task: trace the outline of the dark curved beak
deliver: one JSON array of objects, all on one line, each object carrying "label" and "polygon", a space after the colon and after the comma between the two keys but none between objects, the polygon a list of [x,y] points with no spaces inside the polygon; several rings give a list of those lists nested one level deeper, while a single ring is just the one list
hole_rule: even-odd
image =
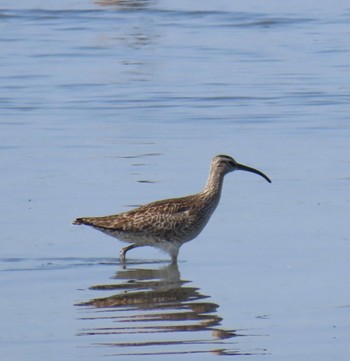
[{"label": "dark curved beak", "polygon": [[253,173],[257,174],[264,178],[264,179],[270,183],[271,183],[271,181],[265,174],[258,170],[241,164],[237,164],[236,167],[237,170],[247,171]]}]

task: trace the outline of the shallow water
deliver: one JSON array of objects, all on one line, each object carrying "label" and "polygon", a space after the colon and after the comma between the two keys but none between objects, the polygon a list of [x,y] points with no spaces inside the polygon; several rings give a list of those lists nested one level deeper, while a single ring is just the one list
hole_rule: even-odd
[{"label": "shallow water", "polygon": [[[348,226],[350,178],[349,174],[350,50],[349,29],[350,5],[345,1],[329,2],[299,1],[288,4],[271,1],[202,1],[197,4],[181,1],[79,1],[41,2],[32,0],[24,2],[3,1],[0,9],[1,29],[0,163],[1,225],[0,286],[4,295],[0,299],[0,357],[7,360],[80,359],[128,358],[149,360],[160,354],[162,359],[188,357],[200,359],[219,355],[271,360],[347,360],[350,349],[348,340],[349,330],[350,291],[348,285],[350,240]],[[121,267],[117,258],[122,243],[90,229],[69,225],[76,216],[113,214],[150,201],[198,192],[205,182],[211,157],[219,153],[230,154],[240,162],[258,168],[272,178],[272,185],[252,174],[237,172],[226,177],[221,203],[201,236],[181,248],[178,267],[168,265],[168,256],[150,248],[131,250],[126,270]]]}]

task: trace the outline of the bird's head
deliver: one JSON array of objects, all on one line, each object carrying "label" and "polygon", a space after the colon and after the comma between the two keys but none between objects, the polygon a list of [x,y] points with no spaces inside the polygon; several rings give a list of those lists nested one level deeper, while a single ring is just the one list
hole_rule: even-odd
[{"label": "bird's head", "polygon": [[231,157],[226,155],[218,155],[213,158],[212,163],[212,167],[214,167],[218,171],[224,174],[226,174],[233,171],[238,170],[246,171],[257,174],[261,176],[267,181],[271,184],[271,181],[265,174],[258,170],[241,164],[236,161]]}]

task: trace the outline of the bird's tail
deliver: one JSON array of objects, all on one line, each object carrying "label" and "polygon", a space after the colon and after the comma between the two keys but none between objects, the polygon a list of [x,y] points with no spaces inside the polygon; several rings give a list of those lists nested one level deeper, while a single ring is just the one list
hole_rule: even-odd
[{"label": "bird's tail", "polygon": [[78,218],[76,219],[71,223],[74,225],[78,225],[85,224],[84,219],[82,218]]}]

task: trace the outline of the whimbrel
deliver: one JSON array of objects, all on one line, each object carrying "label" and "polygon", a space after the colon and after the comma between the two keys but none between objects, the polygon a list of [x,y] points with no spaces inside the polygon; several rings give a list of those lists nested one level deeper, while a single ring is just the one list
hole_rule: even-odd
[{"label": "whimbrel", "polygon": [[120,259],[124,264],[127,251],[137,247],[146,246],[152,246],[167,252],[171,257],[172,262],[176,262],[181,245],[197,237],[207,223],[219,203],[224,177],[227,173],[237,170],[252,172],[261,176],[271,184],[270,179],[259,170],[237,163],[232,157],[225,155],[217,155],[212,159],[209,176],[205,188],[200,193],[179,198],[166,199],[150,203],[129,211],[114,215],[99,217],[88,217],[78,218],[72,223],[77,225],[84,224],[94,228],[120,240],[132,244],[120,250]]}]

